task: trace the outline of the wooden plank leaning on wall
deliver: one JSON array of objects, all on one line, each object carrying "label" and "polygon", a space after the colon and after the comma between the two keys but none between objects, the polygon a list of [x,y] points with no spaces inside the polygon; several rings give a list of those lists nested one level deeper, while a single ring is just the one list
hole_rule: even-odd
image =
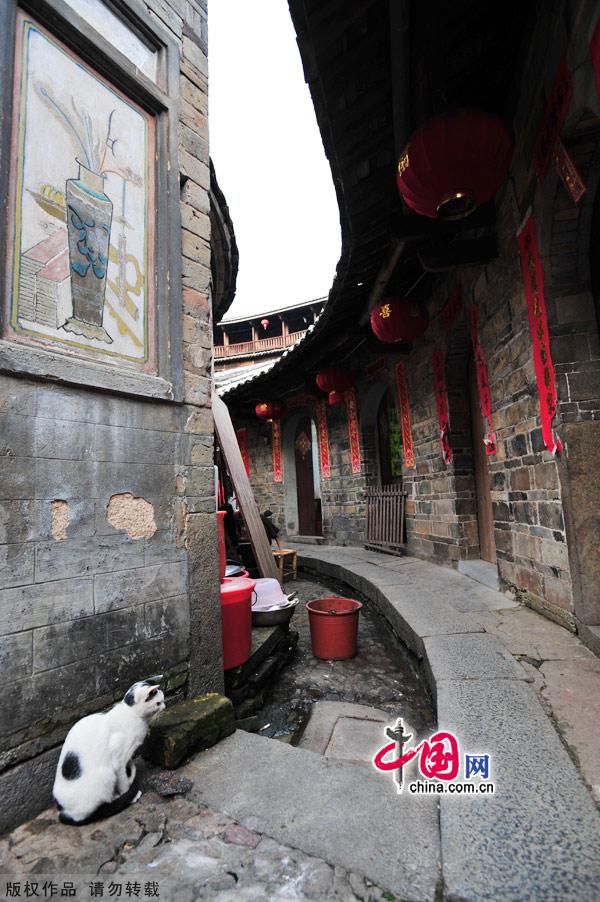
[{"label": "wooden plank leaning on wall", "polygon": [[236,495],[239,506],[249,534],[252,548],[261,577],[280,578],[271,547],[266,534],[242,458],[235,432],[228,409],[224,402],[213,391],[212,398],[212,406],[216,433]]}]

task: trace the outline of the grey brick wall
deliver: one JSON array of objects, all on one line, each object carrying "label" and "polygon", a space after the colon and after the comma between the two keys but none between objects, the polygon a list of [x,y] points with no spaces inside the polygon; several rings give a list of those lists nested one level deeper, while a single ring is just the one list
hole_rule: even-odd
[{"label": "grey brick wall", "polygon": [[[213,462],[213,424],[209,405],[212,329],[209,301],[210,261],[207,51],[206,3],[201,0],[146,0],[147,11],[169,29],[181,48],[181,87],[179,149],[182,190],[184,404],[145,401],[0,374],[0,672],[5,695],[0,711],[0,795],[4,787],[13,804],[0,821],[1,830],[48,804],[55,750],[74,720],[113,702],[132,681],[156,672],[168,673],[171,687],[193,693],[221,689],[222,679]],[[135,539],[106,519],[111,496],[124,494],[151,504],[152,532]],[[68,525],[62,534],[53,529],[52,512],[56,500],[68,505]]]}]

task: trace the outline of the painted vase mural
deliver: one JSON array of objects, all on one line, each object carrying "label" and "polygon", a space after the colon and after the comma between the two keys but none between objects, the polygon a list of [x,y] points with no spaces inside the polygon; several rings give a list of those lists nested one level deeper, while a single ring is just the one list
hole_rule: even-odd
[{"label": "painted vase mural", "polygon": [[12,128],[11,185],[16,186],[7,216],[13,240],[9,249],[11,280],[6,300],[8,319],[2,337],[137,369],[150,374],[157,371],[155,331],[155,189],[157,156],[155,118],[24,12],[17,15],[15,55],[15,97]]},{"label": "painted vase mural", "polygon": [[63,326],[66,331],[111,343],[112,339],[103,327],[103,317],[113,205],[111,199],[103,192],[104,176],[92,171],[78,160],[79,166],[79,178],[66,181],[67,226],[73,314]]}]

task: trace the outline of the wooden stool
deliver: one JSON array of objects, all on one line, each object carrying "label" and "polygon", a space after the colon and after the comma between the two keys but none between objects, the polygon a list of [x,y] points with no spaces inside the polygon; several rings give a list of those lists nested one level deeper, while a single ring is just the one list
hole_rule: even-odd
[{"label": "wooden stool", "polygon": [[[295,580],[297,576],[297,554],[296,550],[288,549],[281,549],[273,552],[279,571],[280,581],[283,583],[285,576],[290,576]],[[285,569],[287,565],[289,569]]]}]

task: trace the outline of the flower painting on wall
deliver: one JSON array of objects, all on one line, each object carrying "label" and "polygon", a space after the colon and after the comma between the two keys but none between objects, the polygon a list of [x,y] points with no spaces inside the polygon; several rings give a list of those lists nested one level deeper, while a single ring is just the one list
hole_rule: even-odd
[{"label": "flower painting on wall", "polygon": [[155,372],[154,327],[154,192],[155,118],[124,95],[30,17],[20,13],[17,27],[9,218],[11,239],[6,337],[54,350],[60,350],[148,372]]}]

